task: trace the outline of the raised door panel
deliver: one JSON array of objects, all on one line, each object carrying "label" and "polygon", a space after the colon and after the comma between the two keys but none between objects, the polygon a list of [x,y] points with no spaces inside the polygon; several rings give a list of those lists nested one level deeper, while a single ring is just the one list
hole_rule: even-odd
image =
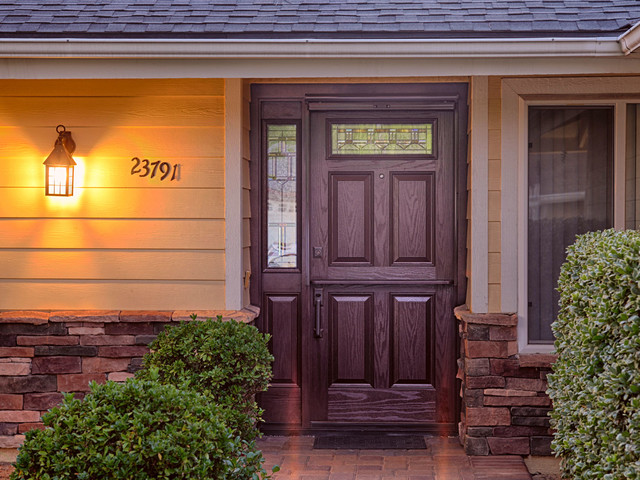
[{"label": "raised door panel", "polygon": [[267,295],[266,300],[266,310],[267,332],[272,336],[271,341],[272,354],[274,355],[272,383],[298,383],[298,301],[298,295],[285,296]]},{"label": "raised door panel", "polygon": [[373,385],[373,320],[373,300],[371,295],[335,295],[331,294],[329,300],[330,329],[331,335],[331,374],[330,385],[349,384]]},{"label": "raised door panel", "polygon": [[405,384],[416,384],[429,385],[433,383],[432,362],[433,343],[432,339],[433,303],[430,296],[415,296],[391,295],[392,327],[392,350],[391,355],[392,385]]},{"label": "raised door panel", "polygon": [[271,350],[274,356],[273,369],[273,377],[268,391],[260,395],[261,406],[265,409],[264,418],[266,422],[273,424],[301,424],[301,397],[299,373],[299,295],[265,295],[265,304],[264,318],[266,330],[272,337],[270,342]]},{"label": "raised door panel", "polygon": [[330,173],[329,186],[329,256],[331,265],[361,265],[372,264],[373,238],[372,217],[373,183],[371,173]]},{"label": "raised door panel", "polygon": [[392,254],[392,264],[405,263],[433,263],[433,245],[434,177],[434,173],[401,174],[395,173],[392,177],[391,188],[392,216],[391,236]]},{"label": "raised door panel", "polygon": [[[391,293],[388,287],[374,287],[372,295],[355,293],[330,294],[331,308],[331,370],[333,374],[327,393],[327,418],[329,422],[366,423],[427,423],[435,421],[437,393],[433,385],[432,363],[432,295],[417,292],[401,294]],[[373,382],[360,380],[363,371],[366,378],[373,376]],[[372,328],[367,328],[366,318],[371,318]],[[386,352],[384,358],[380,357],[380,352]],[[388,338],[391,345],[385,347]],[[337,379],[338,371],[342,377]]]},{"label": "raised door panel", "polygon": [[420,423],[424,424],[436,421],[436,392],[433,388],[417,389],[378,389],[350,388],[337,389],[330,387],[328,393],[328,420],[332,422],[357,423]]}]

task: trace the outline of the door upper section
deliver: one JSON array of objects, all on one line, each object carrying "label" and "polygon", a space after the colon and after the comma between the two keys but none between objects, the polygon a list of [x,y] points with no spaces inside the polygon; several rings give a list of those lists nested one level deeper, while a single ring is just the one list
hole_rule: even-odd
[{"label": "door upper section", "polygon": [[454,259],[451,250],[455,244],[455,190],[453,130],[453,111],[423,111],[345,112],[336,111],[322,112],[318,111],[310,113],[310,153],[309,157],[311,272],[311,280],[350,280],[354,279],[436,281],[453,284],[455,274]]},{"label": "door upper section", "polygon": [[466,173],[462,168],[466,154],[466,117],[468,84],[415,84],[253,85],[251,107],[252,160],[270,159],[252,172],[252,270],[261,274],[252,284],[252,299],[259,295],[263,285],[278,292],[291,282],[302,285],[325,280],[378,280],[424,282],[464,285],[464,252]]}]

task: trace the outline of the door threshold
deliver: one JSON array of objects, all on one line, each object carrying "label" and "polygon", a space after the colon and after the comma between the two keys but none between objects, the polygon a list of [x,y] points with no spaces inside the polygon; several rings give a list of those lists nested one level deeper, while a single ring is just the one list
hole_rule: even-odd
[{"label": "door threshold", "polygon": [[261,431],[267,435],[281,435],[292,436],[326,434],[328,433],[340,435],[347,435],[366,432],[390,434],[405,434],[409,433],[426,435],[431,436],[452,436],[457,435],[457,424],[451,423],[444,423],[440,424],[426,423],[422,424],[418,423],[405,424],[403,423],[348,423],[326,422],[319,421],[317,422],[311,422],[311,427],[306,427],[286,425],[261,425]]}]

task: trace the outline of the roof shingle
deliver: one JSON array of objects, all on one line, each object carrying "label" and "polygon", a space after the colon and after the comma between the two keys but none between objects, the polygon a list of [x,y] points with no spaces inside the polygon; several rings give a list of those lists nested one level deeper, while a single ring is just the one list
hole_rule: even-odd
[{"label": "roof shingle", "polygon": [[619,35],[640,19],[640,0],[634,0],[380,0],[0,0],[0,36],[30,38],[275,38],[430,38],[517,37],[611,37]]}]

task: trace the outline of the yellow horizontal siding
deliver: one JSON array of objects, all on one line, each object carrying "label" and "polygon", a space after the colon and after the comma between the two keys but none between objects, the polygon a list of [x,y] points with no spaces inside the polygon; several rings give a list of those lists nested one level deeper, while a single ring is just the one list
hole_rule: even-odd
[{"label": "yellow horizontal siding", "polygon": [[208,125],[223,126],[224,118],[224,106],[223,97],[191,96],[101,97],[51,97],[26,96],[22,97],[0,97],[0,118],[13,118],[19,122],[7,124],[31,127],[45,127],[62,123],[70,129],[77,127],[91,127],[96,126],[108,128],[116,126],[204,126]]},{"label": "yellow horizontal siding", "polygon": [[116,249],[147,250],[152,249],[174,249],[178,250],[201,249],[225,250],[225,220],[189,220],[91,219],[31,219],[0,219],[0,248],[41,248]]},{"label": "yellow horizontal siding", "polygon": [[[147,158],[153,161],[158,157],[167,158],[175,157],[180,160],[184,157],[224,157],[224,128],[198,125],[194,126],[163,126],[159,125],[131,126],[82,126],[71,124],[65,121],[64,126],[71,132],[76,145],[74,156],[86,157],[98,162],[101,158],[122,158],[128,162],[132,157]],[[50,125],[42,127],[0,127],[0,156],[24,161],[26,157],[45,158],[51,151],[57,136],[55,129],[56,119],[52,118]],[[173,121],[167,117],[167,122]],[[64,119],[60,117],[58,123]],[[125,171],[131,170],[129,166]]]},{"label": "yellow horizontal siding", "polygon": [[0,263],[3,267],[1,275],[3,279],[61,279],[70,280],[77,279],[100,280],[209,280],[224,281],[224,251],[220,250],[177,251],[173,250],[105,250],[95,249],[69,250],[12,249],[0,251]]},{"label": "yellow horizontal siding", "polygon": [[[5,172],[0,181],[0,309],[221,309],[225,307],[224,81],[223,80],[110,80],[0,81],[0,164]],[[45,197],[43,161],[52,149],[58,124],[64,124],[76,143],[76,192],[71,198]],[[170,164],[172,171],[162,182],[159,167],[154,178],[132,174],[133,157]],[[173,165],[179,165],[179,175],[172,181]]]},{"label": "yellow horizontal siding", "polygon": [[41,80],[9,80],[3,81],[4,88],[0,89],[0,97],[9,96],[9,97],[22,96],[57,97],[61,96],[68,97],[86,96],[90,97],[103,96],[135,96],[177,95],[182,96],[199,95],[224,96],[224,79],[146,79],[142,81],[136,81],[120,79],[96,80],[90,81],[82,79],[65,79],[63,80],[49,80],[45,83]]},{"label": "yellow horizontal siding", "polygon": [[[0,197],[4,200],[0,204],[0,217],[13,218],[33,217],[46,218],[80,217],[87,218],[138,218],[145,219],[168,218],[206,218],[217,219],[224,218],[224,189],[182,189],[108,188],[80,188],[74,194],[74,199],[52,199],[44,195],[44,188],[0,188]],[[51,208],[53,202],[57,203],[55,208]]]},{"label": "yellow horizontal siding", "polygon": [[91,281],[83,280],[71,281],[61,280],[41,281],[37,280],[21,281],[14,280],[6,281],[0,280],[0,285],[2,308],[7,310],[50,309],[113,309],[117,307],[124,310],[151,309],[167,310],[180,309],[208,309],[212,305],[224,305],[224,282],[202,281],[161,281],[149,282],[120,280],[116,281]]}]

